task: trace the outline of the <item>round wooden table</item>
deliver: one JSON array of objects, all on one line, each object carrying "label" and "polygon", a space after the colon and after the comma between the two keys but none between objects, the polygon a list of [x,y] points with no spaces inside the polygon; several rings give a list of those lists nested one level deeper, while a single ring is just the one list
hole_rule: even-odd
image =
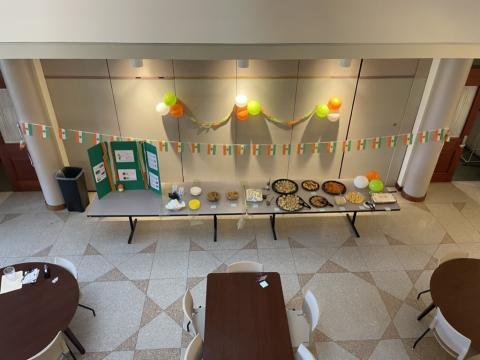
[{"label": "round wooden table", "polygon": [[[50,279],[43,279],[43,263],[24,263],[14,265],[15,271],[23,271],[38,268],[40,273],[36,283],[23,285],[21,289],[0,295],[0,346],[2,359],[28,359],[42,350],[53,340],[59,331],[64,331],[65,334],[83,354],[84,349],[68,327],[76,311],[79,299],[79,289],[77,281],[65,268],[48,263],[51,275]],[[54,284],[50,281],[58,276],[58,282]],[[4,270],[0,269],[0,278]]]},{"label": "round wooden table", "polygon": [[470,339],[475,349],[480,349],[480,259],[454,259],[446,262],[440,265],[433,273],[430,282],[430,287],[433,304],[439,307],[446,320],[459,332]]}]

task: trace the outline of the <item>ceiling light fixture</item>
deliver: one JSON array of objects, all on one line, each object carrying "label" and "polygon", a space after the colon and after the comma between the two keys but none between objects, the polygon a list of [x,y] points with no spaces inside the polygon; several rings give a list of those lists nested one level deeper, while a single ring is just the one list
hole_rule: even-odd
[{"label": "ceiling light fixture", "polygon": [[143,67],[143,59],[133,58],[134,59],[129,59],[129,61],[130,65],[134,68],[139,68]]},{"label": "ceiling light fixture", "polygon": [[341,67],[350,67],[351,63],[351,59],[340,59],[339,62]]},{"label": "ceiling light fixture", "polygon": [[237,64],[238,68],[248,68],[249,66],[249,60],[247,59],[243,59],[241,60],[237,60]]}]

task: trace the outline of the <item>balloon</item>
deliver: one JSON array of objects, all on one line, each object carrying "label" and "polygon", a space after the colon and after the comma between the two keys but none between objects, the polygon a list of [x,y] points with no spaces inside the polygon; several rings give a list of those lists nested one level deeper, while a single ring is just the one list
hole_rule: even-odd
[{"label": "balloon", "polygon": [[248,100],[247,109],[249,114],[254,116],[260,114],[261,110],[262,110],[261,106],[259,102],[255,100],[250,100],[249,102]]},{"label": "balloon", "polygon": [[249,115],[249,113],[246,107],[242,107],[244,108],[237,108],[236,111],[236,116],[239,121],[243,121],[247,119]]},{"label": "balloon", "polygon": [[369,185],[369,189],[373,192],[377,193],[378,192],[382,192],[384,188],[384,183],[379,179],[374,179],[370,181]]},{"label": "balloon", "polygon": [[166,93],[165,93],[163,97],[163,101],[166,105],[171,106],[175,105],[177,101],[176,94],[170,91]]},{"label": "balloon", "polygon": [[243,94],[240,94],[235,97],[235,103],[237,107],[242,108],[246,106],[248,101],[248,100],[247,96]]},{"label": "balloon", "polygon": [[331,122],[335,122],[338,121],[340,116],[339,113],[335,112],[334,113],[330,113],[327,115],[327,119]]},{"label": "balloon", "polygon": [[369,170],[371,171],[368,171],[367,175],[366,175],[369,181],[371,181],[375,179],[380,179],[380,175],[379,172],[378,172],[374,170]]},{"label": "balloon", "polygon": [[319,104],[321,105],[317,105],[315,109],[315,113],[317,117],[322,118],[326,117],[329,113],[330,111],[327,105],[323,104]]},{"label": "balloon", "polygon": [[177,118],[181,117],[183,115],[184,111],[183,105],[179,102],[178,102],[171,106],[170,109],[170,115]]},{"label": "balloon", "polygon": [[337,97],[331,97],[328,102],[328,106],[329,110],[334,111],[338,111],[340,108],[342,104],[341,100]]},{"label": "balloon", "polygon": [[369,183],[368,177],[361,175],[354,177],[354,185],[359,189],[363,189],[368,187]]},{"label": "balloon", "polygon": [[160,113],[161,116],[164,116],[168,114],[170,110],[170,106],[167,105],[163,102],[159,102],[156,106],[156,111]]}]

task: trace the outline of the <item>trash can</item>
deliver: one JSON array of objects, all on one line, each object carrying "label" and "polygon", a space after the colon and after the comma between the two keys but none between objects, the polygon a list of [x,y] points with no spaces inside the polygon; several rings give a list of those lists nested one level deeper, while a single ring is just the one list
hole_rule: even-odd
[{"label": "trash can", "polygon": [[64,167],[63,169],[58,171],[56,175],[56,179],[60,187],[67,209],[70,211],[84,212],[89,203],[88,190],[87,192],[85,177],[83,169],[78,167]]}]

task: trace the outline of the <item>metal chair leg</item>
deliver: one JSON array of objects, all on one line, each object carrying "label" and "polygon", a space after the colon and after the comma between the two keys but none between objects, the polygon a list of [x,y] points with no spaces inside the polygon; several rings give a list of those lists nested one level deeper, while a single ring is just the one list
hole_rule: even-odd
[{"label": "metal chair leg", "polygon": [[427,328],[423,334],[422,332],[422,335],[417,339],[413,345],[412,349],[415,349],[416,346],[421,339],[423,339],[423,338],[430,330],[430,328]]},{"label": "metal chair leg", "polygon": [[91,311],[92,312],[94,317],[96,317],[96,314],[94,309],[85,305],[81,304],[78,304],[78,306]]},{"label": "metal chair leg", "polygon": [[419,300],[422,294],[423,295],[425,293],[431,292],[430,291],[430,289],[426,290],[419,292],[417,296],[417,300]]}]

